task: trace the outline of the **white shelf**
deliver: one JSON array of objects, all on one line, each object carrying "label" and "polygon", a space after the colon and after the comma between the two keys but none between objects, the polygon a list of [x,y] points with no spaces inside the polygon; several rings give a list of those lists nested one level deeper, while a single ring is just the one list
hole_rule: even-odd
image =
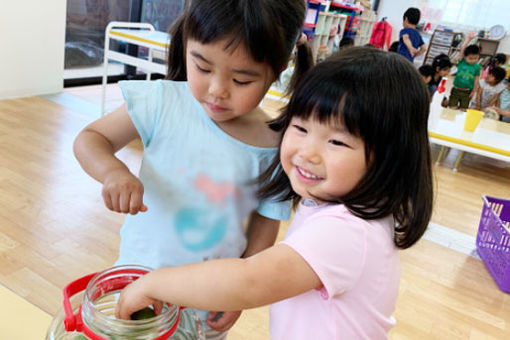
[{"label": "white shelf", "polygon": [[348,16],[341,14],[336,14],[324,12],[320,12],[318,18],[315,29],[315,34],[313,40],[311,41],[311,45],[313,57],[316,61],[323,57],[326,57],[334,51],[334,41],[337,36],[341,39]]}]

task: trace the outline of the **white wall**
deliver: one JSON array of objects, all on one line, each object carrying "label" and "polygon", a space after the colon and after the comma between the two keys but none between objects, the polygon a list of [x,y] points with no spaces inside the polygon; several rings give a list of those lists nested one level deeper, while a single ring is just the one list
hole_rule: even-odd
[{"label": "white wall", "polygon": [[63,88],[64,50],[66,15],[66,0],[0,0],[0,99],[30,96],[60,92]]},{"label": "white wall", "polygon": [[[407,8],[412,7],[421,8],[423,4],[427,2],[426,0],[380,0],[379,7],[377,13],[377,20],[381,20],[383,17],[387,17],[387,21],[393,26],[392,37],[392,42],[398,40],[399,32],[402,28],[403,14]],[[497,52],[501,53],[510,54],[510,32],[507,32],[506,36],[501,39]]]},{"label": "white wall", "polygon": [[500,53],[504,53],[508,55],[510,55],[510,32],[507,32],[504,38],[501,39],[498,48],[497,52]]}]

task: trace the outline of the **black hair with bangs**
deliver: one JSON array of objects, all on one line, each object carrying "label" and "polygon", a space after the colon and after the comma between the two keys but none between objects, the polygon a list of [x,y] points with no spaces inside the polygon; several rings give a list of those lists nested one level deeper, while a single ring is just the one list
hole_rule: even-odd
[{"label": "black hair with bangs", "polygon": [[[188,0],[183,12],[170,29],[171,42],[168,57],[168,70],[166,79],[181,81],[187,80],[185,57],[186,43],[188,39],[193,39],[205,44],[213,42],[219,39],[228,39],[225,49],[234,48],[240,45],[244,45],[255,61],[267,63],[271,68],[276,79],[284,69],[300,36],[307,6],[303,0]],[[294,77],[291,81],[291,88],[304,72],[312,66],[311,51],[307,44],[298,45],[298,51]]]},{"label": "black hair with bangs", "polygon": [[443,53],[438,55],[433,59],[432,66],[434,69],[434,74],[439,72],[440,70],[449,69],[453,66],[452,65],[450,58],[445,54]]},{"label": "black hair with bangs", "polygon": [[[294,116],[305,120],[311,118],[323,123],[341,122],[348,132],[364,140],[367,171],[355,188],[336,202],[344,204],[354,214],[365,219],[376,219],[392,215],[396,221],[394,239],[396,246],[406,248],[414,244],[424,233],[431,217],[433,196],[431,161],[427,130],[429,107],[429,97],[427,89],[420,75],[410,62],[396,54],[365,47],[354,47],[335,54],[308,71],[297,85],[291,99],[278,118],[270,122],[270,128],[284,133]],[[261,198],[275,197],[279,200],[299,200],[299,196],[293,191],[290,182],[281,165],[279,152],[270,167],[259,178],[261,185],[259,192]]]}]

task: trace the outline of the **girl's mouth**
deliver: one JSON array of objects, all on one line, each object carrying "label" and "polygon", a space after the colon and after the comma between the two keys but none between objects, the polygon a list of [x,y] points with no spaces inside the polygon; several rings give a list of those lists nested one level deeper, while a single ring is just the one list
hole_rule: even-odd
[{"label": "girl's mouth", "polygon": [[300,180],[307,183],[314,183],[324,179],[298,166],[296,166],[296,171]]},{"label": "girl's mouth", "polygon": [[221,113],[227,111],[227,108],[220,106],[209,103],[206,103],[207,106],[210,111],[216,113]]}]

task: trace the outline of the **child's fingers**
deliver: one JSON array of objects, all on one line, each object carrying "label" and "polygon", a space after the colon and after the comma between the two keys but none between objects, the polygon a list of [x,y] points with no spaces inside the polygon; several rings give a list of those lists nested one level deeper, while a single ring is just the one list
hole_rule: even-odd
[{"label": "child's fingers", "polygon": [[209,320],[213,322],[217,322],[223,315],[225,313],[221,312],[210,312],[207,320]]},{"label": "child's fingers", "polygon": [[115,211],[116,212],[120,212],[119,203],[119,195],[117,194],[109,194],[109,198],[111,203],[111,210]]},{"label": "child's fingers", "polygon": [[120,213],[122,212],[121,205],[121,201],[122,197],[121,194],[116,194],[112,196],[112,201],[115,211]]},{"label": "child's fingers", "polygon": [[129,210],[129,213],[134,215],[140,211],[143,212],[147,210],[147,208],[143,203],[143,195],[137,192],[132,192],[131,195]]},{"label": "child's fingers", "polygon": [[122,292],[119,299],[117,302],[115,310],[115,317],[118,319],[124,319],[129,320],[130,318],[130,312],[126,310],[124,302],[124,296]]},{"label": "child's fingers", "polygon": [[236,312],[212,312],[210,313],[206,322],[212,329],[219,332],[223,332],[229,330],[237,320],[242,312],[238,311]]},{"label": "child's fingers", "polygon": [[124,192],[120,194],[119,201],[119,206],[120,212],[125,213],[129,213],[130,211],[130,201],[131,194],[128,192]]},{"label": "child's fingers", "polygon": [[153,304],[153,306],[154,310],[157,315],[161,314],[163,307],[163,303],[160,301],[158,301]]},{"label": "child's fingers", "polygon": [[113,206],[111,198],[109,194],[103,193],[103,200],[105,205],[109,210],[113,210]]}]

